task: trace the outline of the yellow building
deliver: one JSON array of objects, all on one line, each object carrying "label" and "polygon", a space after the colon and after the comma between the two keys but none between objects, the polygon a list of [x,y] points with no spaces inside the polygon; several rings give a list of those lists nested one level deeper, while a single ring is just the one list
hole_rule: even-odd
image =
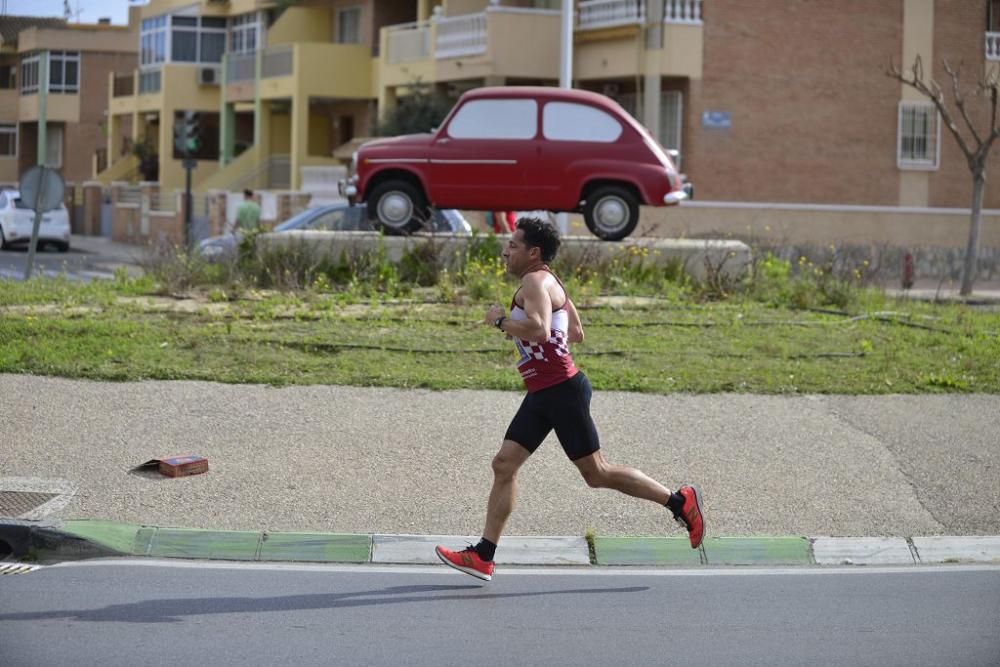
[{"label": "yellow building", "polygon": [[[193,178],[196,189],[259,187],[299,189],[308,167],[339,165],[332,151],[357,136],[368,136],[379,112],[387,110],[419,80],[449,99],[474,86],[513,84],[558,84],[561,0],[442,0],[439,4],[426,0],[300,0],[292,4],[257,0],[153,0],[137,14],[140,58],[136,72],[110,81],[108,153],[120,158],[100,176],[106,183],[135,173],[137,159],[123,149],[130,143],[144,144],[156,158],[147,162],[140,177],[159,181],[165,190],[183,186],[182,156],[173,149],[173,129],[186,111],[199,111],[202,144]],[[596,2],[580,1],[575,20],[575,84],[613,95],[664,138],[668,147],[679,147],[679,88],[687,77],[700,75],[701,0],[668,0],[648,15],[644,2]],[[663,93],[639,109],[637,89],[649,85]],[[652,48],[646,48],[645,27],[651,19],[659,29]]]}]

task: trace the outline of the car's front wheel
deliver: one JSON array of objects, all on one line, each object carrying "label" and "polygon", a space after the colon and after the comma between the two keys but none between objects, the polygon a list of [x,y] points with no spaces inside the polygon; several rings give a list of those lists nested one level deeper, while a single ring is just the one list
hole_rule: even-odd
[{"label": "car's front wheel", "polygon": [[639,206],[636,196],[629,190],[621,186],[611,185],[596,188],[586,199],[583,212],[586,225],[595,236],[604,240],[615,241],[623,239],[633,232],[639,222]]},{"label": "car's front wheel", "polygon": [[374,187],[368,199],[368,218],[376,221],[389,232],[403,233],[414,231],[420,228],[423,220],[427,219],[428,215],[426,199],[420,189],[409,182],[398,180],[392,180],[381,183]]}]

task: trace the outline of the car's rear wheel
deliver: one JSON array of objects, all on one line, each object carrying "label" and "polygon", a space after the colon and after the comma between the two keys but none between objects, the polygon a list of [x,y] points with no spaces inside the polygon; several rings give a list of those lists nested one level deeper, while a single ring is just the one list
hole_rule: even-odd
[{"label": "car's rear wheel", "polygon": [[386,231],[400,233],[410,232],[419,229],[428,216],[426,199],[420,189],[408,182],[400,180],[392,180],[381,183],[374,188],[368,198],[368,218],[377,221]]},{"label": "car's rear wheel", "polygon": [[583,212],[586,225],[591,232],[599,238],[611,241],[621,240],[633,232],[639,222],[639,206],[636,196],[627,188],[615,185],[597,187],[586,199]]},{"label": "car's rear wheel", "polygon": [[68,252],[70,248],[69,242],[57,242],[55,244],[58,251],[62,253]]}]

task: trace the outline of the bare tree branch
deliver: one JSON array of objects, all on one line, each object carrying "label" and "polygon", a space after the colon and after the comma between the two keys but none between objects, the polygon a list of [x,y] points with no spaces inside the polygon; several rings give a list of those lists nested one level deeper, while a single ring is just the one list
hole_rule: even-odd
[{"label": "bare tree branch", "polygon": [[953,96],[957,107],[961,113],[962,117],[976,142],[977,149],[982,146],[983,141],[976,129],[968,114],[965,97],[962,93],[960,87],[961,70],[964,64],[960,62],[957,70],[954,70],[946,59],[942,59],[942,64],[952,80]]}]

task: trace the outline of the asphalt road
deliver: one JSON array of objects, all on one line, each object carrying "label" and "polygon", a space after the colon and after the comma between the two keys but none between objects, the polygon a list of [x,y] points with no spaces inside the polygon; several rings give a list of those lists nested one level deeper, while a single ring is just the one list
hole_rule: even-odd
[{"label": "asphalt road", "polygon": [[74,665],[353,665],[697,665],[963,665],[996,665],[1000,660],[1000,568],[935,568],[826,570],[598,571],[507,570],[489,585],[442,568],[262,567],[199,563],[90,562],[46,568],[29,574],[0,578],[0,663],[22,667]]},{"label": "asphalt road", "polygon": [[[248,530],[317,530],[322,532],[474,535],[480,532],[491,478],[490,462],[521,399],[520,393],[489,391],[433,391],[321,386],[278,388],[196,382],[95,382],[0,374],[0,489],[8,478],[60,479],[76,489],[71,499],[47,519],[91,518],[166,526]],[[709,534],[843,536],[1000,535],[1000,395],[859,396],[645,395],[596,391],[592,407],[608,460],[635,466],[671,487],[694,481],[704,491]],[[509,535],[583,535],[589,528],[604,536],[680,535],[664,509],[605,490],[589,489],[551,437],[526,465],[519,477],[519,503],[506,530]],[[131,474],[129,469],[150,459],[193,452],[209,457],[209,473],[181,479]]]},{"label": "asphalt road", "polygon": [[[139,270],[134,264],[142,254],[142,249],[134,249],[131,257],[126,257],[119,244],[103,244],[88,240],[80,247],[71,246],[69,252],[59,252],[52,246],[39,247],[36,252],[33,275],[45,275],[52,276],[65,275],[72,280],[83,281],[113,278],[115,269],[120,266],[126,266],[134,276]],[[22,280],[26,269],[28,253],[27,247],[18,247],[0,250],[0,279]],[[74,236],[71,243],[79,238]]]}]

